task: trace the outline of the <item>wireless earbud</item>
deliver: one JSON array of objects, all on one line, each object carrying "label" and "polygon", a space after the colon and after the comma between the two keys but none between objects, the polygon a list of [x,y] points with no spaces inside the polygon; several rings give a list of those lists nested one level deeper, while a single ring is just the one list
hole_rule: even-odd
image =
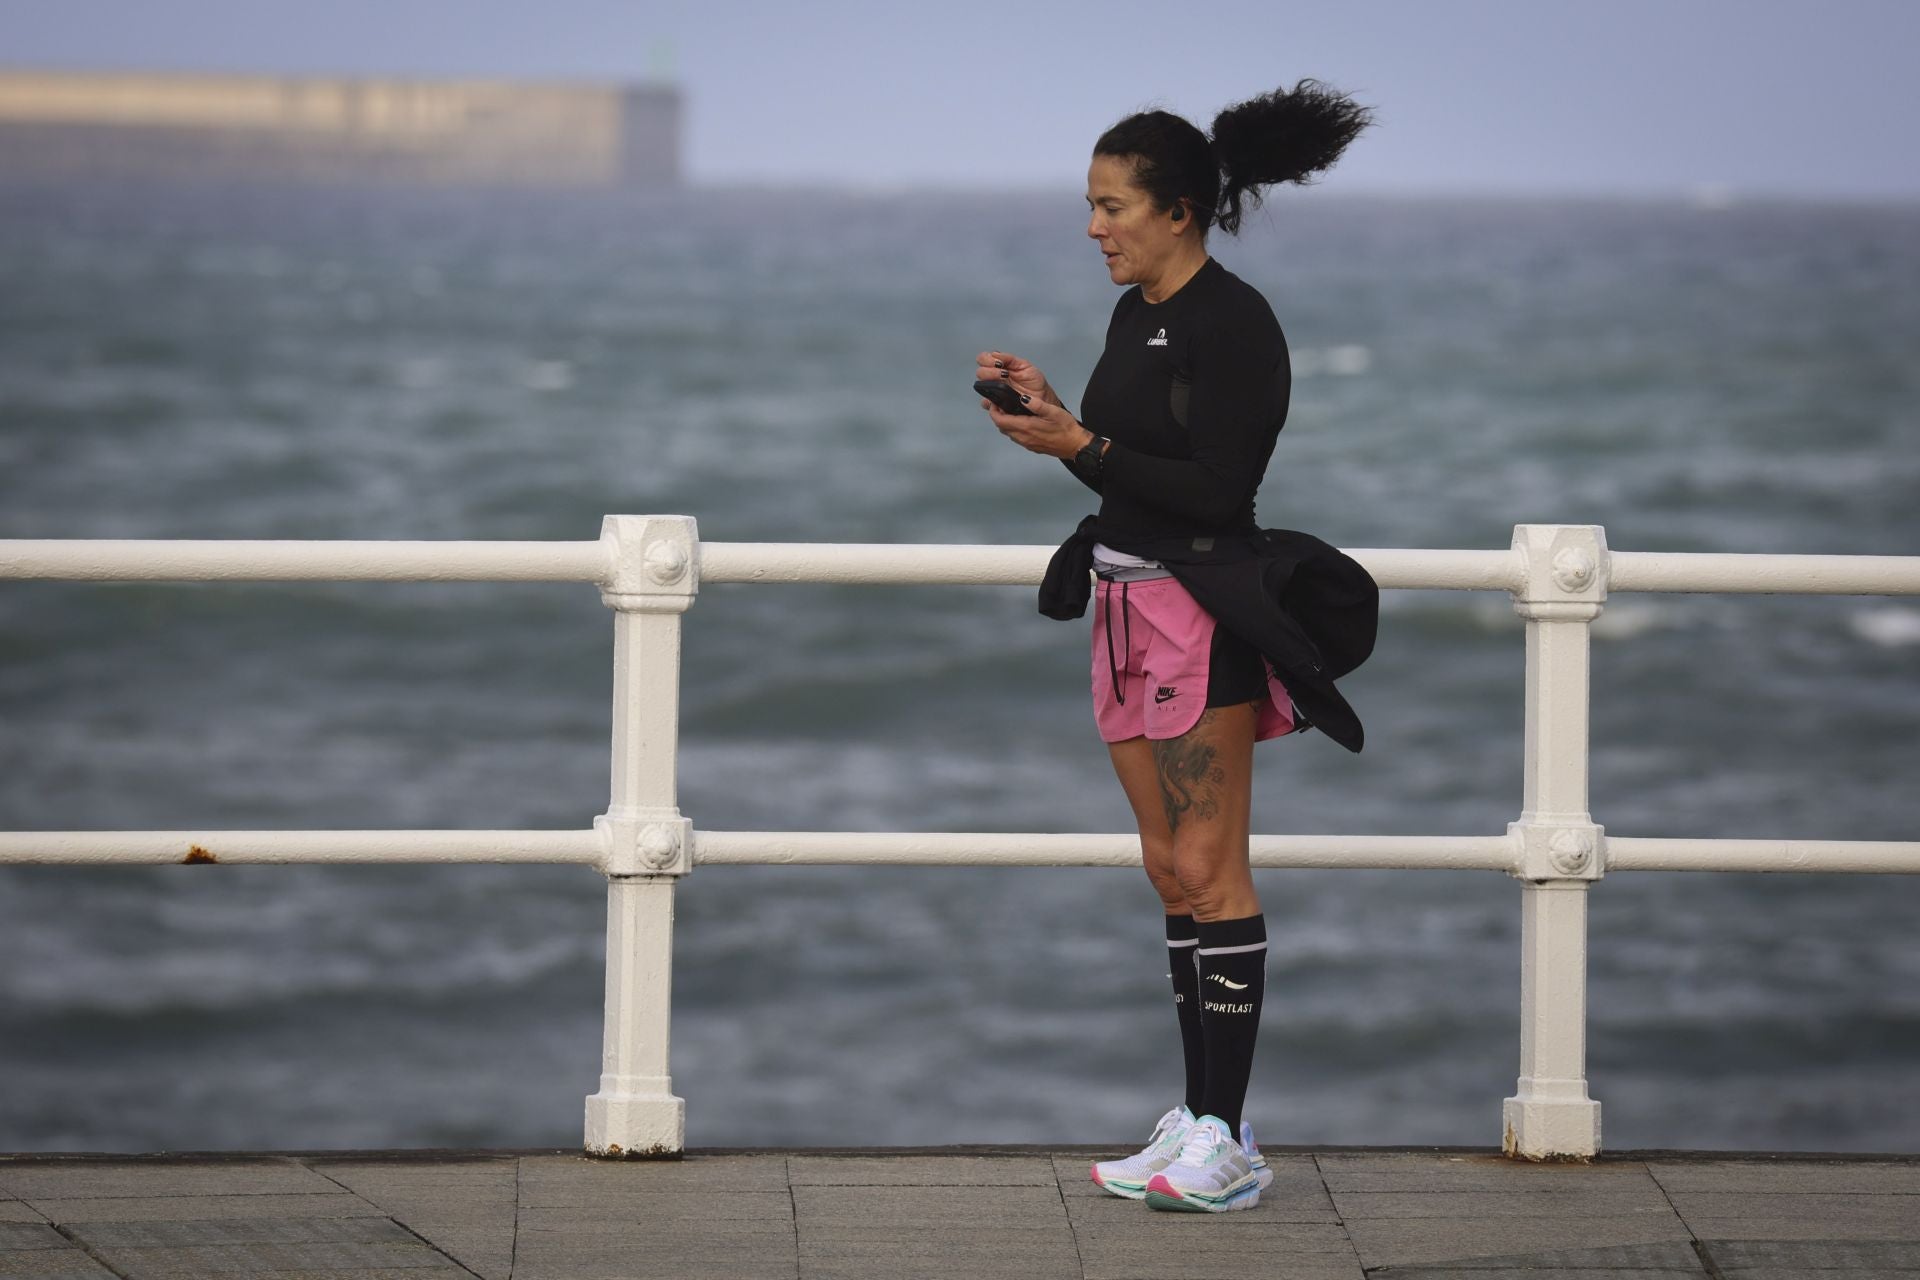
[{"label": "wireless earbud", "polygon": [[1185,215],[1183,206],[1176,204],[1171,211],[1172,220],[1176,222],[1182,221]]}]

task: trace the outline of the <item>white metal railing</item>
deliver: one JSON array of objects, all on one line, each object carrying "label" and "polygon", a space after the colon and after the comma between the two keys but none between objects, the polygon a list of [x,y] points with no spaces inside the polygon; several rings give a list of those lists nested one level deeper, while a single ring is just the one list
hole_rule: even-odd
[{"label": "white metal railing", "polygon": [[[674,887],[698,863],[1074,866],[1139,865],[1138,839],[1111,835],[698,831],[676,806],[680,624],[702,581],[1038,585],[1052,548],[1019,546],[700,543],[692,517],[606,516],[597,542],[479,542],[0,540],[0,579],[130,580],[559,581],[594,583],[615,616],[610,807],[585,830],[0,832],[0,862],[65,864],[475,862],[580,863],[607,876],[608,911],[603,1062],[598,1092],[585,1100],[585,1149],[606,1157],[674,1155],[684,1147],[684,1102],[672,1093],[668,1059]],[[1522,999],[1519,1086],[1503,1103],[1503,1150],[1528,1159],[1587,1157],[1600,1151],[1600,1104],[1588,1096],[1585,1068],[1586,890],[1609,870],[1920,872],[1920,842],[1623,838],[1592,823],[1588,802],[1589,627],[1613,591],[1920,595],[1920,557],[1610,553],[1600,526],[1517,525],[1508,551],[1369,549],[1350,551],[1383,587],[1507,591],[1526,626],[1523,808],[1504,833],[1473,837],[1363,836],[1253,836],[1254,866],[1502,870],[1522,882]]]}]

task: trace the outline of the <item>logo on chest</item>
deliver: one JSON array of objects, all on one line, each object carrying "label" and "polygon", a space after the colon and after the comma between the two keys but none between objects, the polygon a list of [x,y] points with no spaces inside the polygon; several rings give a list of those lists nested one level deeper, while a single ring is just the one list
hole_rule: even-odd
[{"label": "logo on chest", "polygon": [[1147,339],[1147,345],[1164,347],[1168,345],[1167,334],[1165,328],[1158,329],[1157,336]]}]

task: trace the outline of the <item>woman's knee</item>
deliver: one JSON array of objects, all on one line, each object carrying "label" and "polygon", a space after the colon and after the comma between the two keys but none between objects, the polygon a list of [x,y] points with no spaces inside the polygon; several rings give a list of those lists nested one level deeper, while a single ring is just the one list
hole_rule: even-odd
[{"label": "woman's knee", "polygon": [[1143,861],[1146,873],[1155,891],[1170,913],[1185,914],[1187,910],[1181,883],[1175,871],[1172,843],[1142,839]]},{"label": "woman's knee", "polygon": [[1175,884],[1180,897],[1197,919],[1218,918],[1224,897],[1222,888],[1216,877],[1195,871],[1178,874],[1175,879]]},{"label": "woman's knee", "polygon": [[1172,867],[1174,880],[1182,897],[1198,919],[1228,918],[1240,910],[1252,889],[1250,868],[1244,849],[1219,848],[1215,842],[1176,842]]}]

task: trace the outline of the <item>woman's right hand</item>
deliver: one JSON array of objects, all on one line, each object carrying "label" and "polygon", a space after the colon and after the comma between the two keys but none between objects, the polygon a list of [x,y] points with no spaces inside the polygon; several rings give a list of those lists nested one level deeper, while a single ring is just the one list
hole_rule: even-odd
[{"label": "woman's right hand", "polygon": [[1023,393],[1037,396],[1052,404],[1061,405],[1061,401],[1053,391],[1043,373],[1029,361],[1007,352],[985,351],[976,356],[976,380],[1007,380]]}]

